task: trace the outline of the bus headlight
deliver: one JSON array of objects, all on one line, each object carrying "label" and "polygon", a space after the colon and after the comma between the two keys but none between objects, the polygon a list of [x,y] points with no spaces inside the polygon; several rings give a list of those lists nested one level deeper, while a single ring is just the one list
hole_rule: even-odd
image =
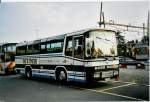
[{"label": "bus headlight", "polygon": [[118,64],[114,64],[113,63],[112,68],[118,68],[120,66]]},{"label": "bus headlight", "polygon": [[100,73],[94,73],[94,78],[100,77]]},{"label": "bus headlight", "polygon": [[104,69],[105,69],[105,66],[97,66],[96,65],[95,70]]},{"label": "bus headlight", "polygon": [[113,68],[118,68],[119,67],[118,64],[114,64],[112,65],[108,65],[107,67],[108,69]]}]

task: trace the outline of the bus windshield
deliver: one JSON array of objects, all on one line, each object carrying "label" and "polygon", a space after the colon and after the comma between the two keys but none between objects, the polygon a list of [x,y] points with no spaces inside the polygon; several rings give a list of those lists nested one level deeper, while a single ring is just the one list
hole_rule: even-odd
[{"label": "bus windshield", "polygon": [[85,57],[88,58],[97,58],[107,56],[116,56],[117,54],[117,48],[116,39],[115,32],[109,31],[92,31],[88,33],[85,38]]},{"label": "bus windshield", "polygon": [[16,46],[14,45],[7,45],[9,46],[5,46],[4,49],[5,52],[15,52],[16,48]]}]

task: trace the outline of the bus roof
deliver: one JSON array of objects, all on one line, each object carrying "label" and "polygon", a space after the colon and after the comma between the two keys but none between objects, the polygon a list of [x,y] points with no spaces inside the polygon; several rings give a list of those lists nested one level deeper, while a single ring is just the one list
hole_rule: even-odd
[{"label": "bus roof", "polygon": [[88,29],[87,29],[76,31],[73,32],[60,35],[50,37],[41,39],[39,39],[31,41],[26,41],[18,43],[16,46],[19,46],[28,45],[40,43],[48,41],[60,39],[64,39],[66,35],[67,36],[70,36],[83,34],[83,33],[91,31],[98,31],[96,30],[102,31],[115,32],[116,32],[116,31],[108,29],[92,28]]},{"label": "bus roof", "polygon": [[89,28],[91,29],[87,29],[73,32],[67,34],[67,36],[79,35],[85,33],[85,32],[94,31],[98,31],[96,30],[100,31],[103,31],[116,32],[116,31],[108,29],[104,29],[96,28]]},{"label": "bus roof", "polygon": [[0,43],[0,46],[5,46],[12,45],[16,45],[18,43]]}]

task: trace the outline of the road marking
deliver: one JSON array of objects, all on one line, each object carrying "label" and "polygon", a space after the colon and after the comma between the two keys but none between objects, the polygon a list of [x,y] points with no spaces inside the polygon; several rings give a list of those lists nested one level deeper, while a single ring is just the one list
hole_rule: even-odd
[{"label": "road marking", "polygon": [[130,99],[141,101],[145,101],[147,100],[143,100],[141,99],[128,96],[116,94],[115,93],[105,92],[100,91],[100,93],[103,93],[115,96],[117,96]]},{"label": "road marking", "polygon": [[115,96],[117,96],[130,99],[140,101],[147,101],[145,100],[144,100],[133,97],[122,95],[117,94],[108,92],[100,91],[92,89],[83,88],[79,87],[74,87],[73,85],[73,88],[77,88],[83,90],[91,91],[101,93],[107,94]]},{"label": "road marking", "polygon": [[142,84],[134,82],[130,82],[118,81],[104,81],[107,82],[111,82],[118,83],[116,82],[121,83],[132,84],[136,84],[137,85],[150,87],[150,85]]},{"label": "road marking", "polygon": [[106,91],[113,89],[119,88],[132,85],[135,83],[130,83],[128,84],[122,85],[114,87],[108,88],[101,90],[99,91],[103,91],[101,92]]},{"label": "road marking", "polygon": [[20,75],[3,75],[3,78],[16,78],[20,77]]}]

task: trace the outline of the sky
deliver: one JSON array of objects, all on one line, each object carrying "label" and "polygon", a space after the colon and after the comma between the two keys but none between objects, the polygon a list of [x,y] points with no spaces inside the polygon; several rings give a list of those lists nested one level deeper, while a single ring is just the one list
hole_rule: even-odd
[{"label": "sky", "polygon": [[[0,4],[0,43],[5,42],[17,42],[28,41],[37,39],[42,38],[58,35],[71,32],[80,30],[88,28],[93,28],[98,27],[99,16],[100,4],[99,2],[60,2],[52,2],[46,3],[42,2],[38,3],[33,2],[27,3],[8,2],[4,2]],[[146,1],[115,1],[111,1],[103,2],[103,10],[105,14],[105,19],[106,21],[113,20],[117,23],[128,24],[130,23],[132,25],[142,26],[142,23],[146,23],[147,19],[148,10],[149,4],[148,0]],[[122,34],[124,34],[126,40],[140,39],[141,38],[143,34],[141,33],[126,32]]]}]

